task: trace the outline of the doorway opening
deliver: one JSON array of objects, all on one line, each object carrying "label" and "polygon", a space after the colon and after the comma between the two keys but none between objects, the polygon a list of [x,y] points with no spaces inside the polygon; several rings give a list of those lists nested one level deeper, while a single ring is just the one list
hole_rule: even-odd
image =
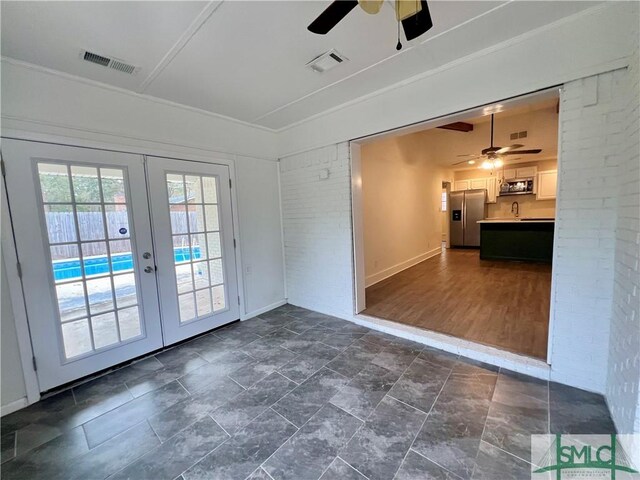
[{"label": "doorway opening", "polygon": [[357,313],[481,344],[544,361],[548,358],[547,351],[551,310],[551,286],[558,164],[559,90],[552,89],[542,92],[352,142],[359,154],[352,166],[355,186],[353,202]]}]

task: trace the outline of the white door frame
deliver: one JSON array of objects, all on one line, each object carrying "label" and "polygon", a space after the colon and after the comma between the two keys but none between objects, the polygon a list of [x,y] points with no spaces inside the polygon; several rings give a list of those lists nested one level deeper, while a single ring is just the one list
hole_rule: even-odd
[{"label": "white door frame", "polygon": [[[551,87],[540,91],[522,95],[502,101],[488,103],[484,105],[448,115],[391,130],[386,131],[360,138],[354,139],[349,142],[351,159],[351,216],[352,228],[354,313],[355,318],[362,318],[360,314],[366,307],[364,240],[362,193],[362,166],[361,149],[362,145],[380,140],[386,137],[409,134],[459,121],[463,121],[471,116],[480,116],[486,114],[486,109],[499,104],[503,107],[520,105],[528,102],[533,98],[548,96],[559,91],[562,99],[563,89],[559,87]],[[554,231],[554,244],[552,265],[551,299],[550,306],[546,364],[551,365],[553,338],[553,329],[555,318],[555,306],[553,300],[556,288],[553,271],[556,263],[558,230],[557,225]],[[560,166],[561,158],[561,120],[562,108],[558,121],[558,173],[557,194],[560,194],[561,170]],[[461,346],[470,343],[466,340],[449,337]],[[442,181],[450,181],[443,178]]]},{"label": "white door frame", "polygon": [[[1,132],[0,139],[10,139],[118,152],[218,164],[228,165],[232,185],[231,194],[234,231],[239,247],[242,243],[238,212],[237,185],[235,165],[237,155],[168,144],[168,149],[153,148],[146,146],[141,147],[124,143],[131,140],[123,137],[117,137],[117,141],[111,142],[84,139],[74,136],[78,133],[67,128],[69,135],[46,134],[22,130],[8,129]],[[5,195],[2,199],[2,220],[1,245],[7,268],[7,280],[10,286],[11,301],[16,329],[28,404],[34,403],[40,399],[40,386],[32,364],[33,353],[20,278],[18,274],[13,233],[9,220]],[[240,320],[247,320],[243,274],[243,268],[241,247],[235,249],[238,292],[240,299]]]}]

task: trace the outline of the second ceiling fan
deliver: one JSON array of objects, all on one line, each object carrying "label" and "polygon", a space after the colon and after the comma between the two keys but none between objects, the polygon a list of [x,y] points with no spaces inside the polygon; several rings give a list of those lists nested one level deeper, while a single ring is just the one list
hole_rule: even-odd
[{"label": "second ceiling fan", "polygon": [[[358,5],[366,12],[370,14],[377,14],[380,10],[385,0],[335,0],[306,28],[313,33],[324,35],[332,29]],[[433,25],[426,0],[395,0],[394,3],[397,21],[401,22],[407,41],[411,41],[429,30]],[[398,51],[402,46],[399,37],[397,47]]]},{"label": "second ceiling fan", "polygon": [[491,114],[491,123],[490,146],[482,150],[480,154],[472,154],[456,155],[459,157],[467,157],[469,158],[453,164],[453,166],[458,165],[463,163],[474,164],[476,160],[481,159],[485,160],[484,161],[481,167],[486,168],[501,167],[503,163],[501,157],[503,156],[518,155],[526,155],[537,154],[541,152],[541,149],[537,149],[517,150],[525,146],[521,144],[515,144],[505,147],[494,146],[494,114]]}]

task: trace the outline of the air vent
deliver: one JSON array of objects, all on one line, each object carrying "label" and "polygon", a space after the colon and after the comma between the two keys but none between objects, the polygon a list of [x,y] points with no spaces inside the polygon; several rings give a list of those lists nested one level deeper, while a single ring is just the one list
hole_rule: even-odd
[{"label": "air vent", "polygon": [[510,140],[515,140],[521,138],[526,138],[527,136],[527,131],[521,131],[519,132],[515,132],[510,134]]},{"label": "air vent", "polygon": [[349,60],[334,49],[333,49],[316,57],[312,60],[305,65],[318,73],[323,73]]},{"label": "air vent", "polygon": [[88,51],[82,49],[80,56],[83,60],[128,74],[134,74],[138,72],[138,68],[130,64],[128,64],[117,59],[104,56]]}]

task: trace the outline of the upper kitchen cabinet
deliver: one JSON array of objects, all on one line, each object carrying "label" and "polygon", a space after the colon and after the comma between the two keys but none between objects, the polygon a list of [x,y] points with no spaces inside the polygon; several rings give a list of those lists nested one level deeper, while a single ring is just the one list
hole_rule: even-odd
[{"label": "upper kitchen cabinet", "polygon": [[537,171],[537,166],[526,166],[528,167],[512,168],[504,168],[503,175],[505,180],[519,179],[536,177]]},{"label": "upper kitchen cabinet", "polygon": [[454,181],[453,187],[453,191],[467,190],[470,189],[470,180],[456,180],[458,181]]},{"label": "upper kitchen cabinet", "polygon": [[470,180],[470,189],[487,189],[487,203],[496,203],[497,199],[497,183],[495,177],[488,177],[484,178],[479,178]]},{"label": "upper kitchen cabinet", "polygon": [[556,198],[557,182],[557,170],[552,170],[548,171],[542,171],[538,173],[538,181],[536,199],[539,200],[547,200]]}]

